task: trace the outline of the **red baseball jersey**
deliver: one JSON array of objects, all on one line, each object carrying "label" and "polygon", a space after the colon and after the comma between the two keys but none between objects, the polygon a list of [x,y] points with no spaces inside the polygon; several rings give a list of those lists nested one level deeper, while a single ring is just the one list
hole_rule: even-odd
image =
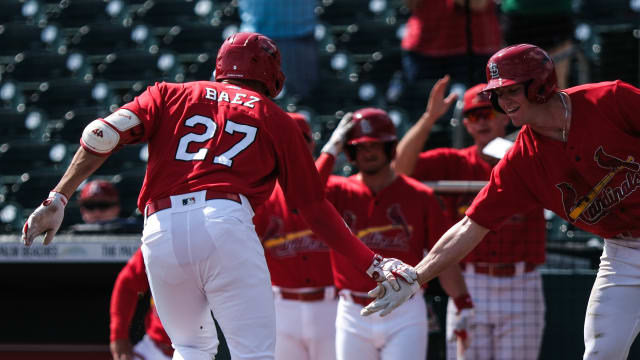
[{"label": "red baseball jersey", "polygon": [[[566,144],[543,136],[524,125],[512,149],[493,170],[490,182],[479,194],[467,212],[469,217],[484,227],[495,229],[513,214],[541,206],[551,210],[580,228],[606,238],[640,237],[640,193],[636,191],[640,185],[640,149],[639,145],[640,129],[640,90],[621,81],[614,81],[579,86],[563,90],[571,97],[572,111],[571,125]],[[626,241],[630,246],[639,247],[637,240]]]},{"label": "red baseball jersey", "polygon": [[[256,231],[262,242],[273,285],[289,288],[322,287],[334,285],[328,246],[314,235],[307,224],[297,212],[287,206],[282,190],[277,183],[275,188],[269,199],[255,212],[254,221]],[[320,173],[321,180],[325,185],[334,163],[334,157],[322,154],[316,162]]]},{"label": "red baseball jersey", "polygon": [[[129,328],[138,303],[139,296],[149,291],[149,286],[142,253],[140,248],[131,258],[119,274],[116,280],[112,294],[111,300],[110,311],[111,320],[110,327],[110,340],[113,341],[119,339],[129,339]],[[151,306],[145,318],[145,327],[147,335],[156,343],[171,346],[171,342],[162,325],[152,301]]]},{"label": "red baseball jersey", "polygon": [[138,201],[138,206],[141,211],[149,201],[173,195],[208,189],[246,195],[255,209],[270,196],[277,177],[289,204],[295,209],[298,204],[309,203],[324,199],[324,192],[310,153],[298,127],[293,120],[272,101],[259,93],[233,85],[216,82],[200,81],[180,84],[166,83],[156,83],[132,101],[122,107],[135,113],[141,119],[145,133],[139,141],[149,143],[149,156],[146,174]]},{"label": "red baseball jersey", "polygon": [[[450,224],[446,219],[442,209],[431,189],[415,180],[399,174],[394,181],[379,192],[375,194],[355,176],[347,177],[330,177],[327,187],[327,197],[334,205],[352,231],[366,245],[375,252],[385,257],[397,258],[410,265],[416,265],[423,259],[425,249],[429,249],[447,229]],[[375,287],[376,283],[353,266],[352,260],[332,250],[331,255],[335,284],[340,289],[365,292]]]},{"label": "red baseball jersey", "polygon": [[[499,229],[490,232],[462,262],[512,263],[522,261],[539,264],[544,263],[545,258],[546,223],[542,207],[538,206],[529,211],[517,213],[509,217]],[[412,176],[416,179],[422,181],[449,180],[489,180],[493,166],[482,158],[476,145],[464,149],[442,148],[432,150],[421,153],[417,162]],[[453,222],[459,221],[475,197],[475,193],[456,195],[440,195]]]}]

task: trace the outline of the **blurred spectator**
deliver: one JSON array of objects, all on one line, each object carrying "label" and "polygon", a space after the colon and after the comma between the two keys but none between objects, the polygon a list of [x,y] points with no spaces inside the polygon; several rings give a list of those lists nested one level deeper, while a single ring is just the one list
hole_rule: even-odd
[{"label": "blurred spectator", "polygon": [[568,78],[570,70],[570,59],[573,49],[573,35],[575,26],[571,0],[502,0],[501,9],[503,14],[501,19],[504,39],[506,45],[511,45],[523,43],[529,43],[540,47],[547,51],[554,61],[558,82],[558,88],[563,89],[568,86]]},{"label": "blurred spectator", "polygon": [[140,233],[142,230],[142,222],[136,218],[120,218],[121,209],[119,193],[115,186],[110,181],[100,180],[94,180],[86,183],[82,189],[78,199],[78,203],[82,219],[84,223],[72,225],[70,230],[75,233]]},{"label": "blurred spectator", "polygon": [[[404,0],[413,13],[407,23],[407,31],[402,41],[403,57],[403,66],[406,78],[410,82],[422,79],[436,79],[450,73],[455,82],[460,82],[470,85],[485,81],[484,68],[490,56],[501,47],[502,42],[496,6],[493,0]],[[470,18],[467,14],[465,2],[468,2]]]},{"label": "blurred spectator", "polygon": [[113,221],[118,218],[121,210],[120,205],[119,193],[113,184],[104,180],[95,180],[86,183],[81,192],[78,201],[82,218],[85,223],[90,224],[101,222]]},{"label": "blurred spectator", "polygon": [[281,54],[282,70],[286,76],[285,85],[286,94],[302,98],[308,95],[316,83],[318,74],[317,51],[317,46],[314,36],[316,17],[314,10],[317,4],[316,0],[239,0],[238,7],[242,23],[239,31],[246,32],[256,32],[266,35],[275,41]]}]

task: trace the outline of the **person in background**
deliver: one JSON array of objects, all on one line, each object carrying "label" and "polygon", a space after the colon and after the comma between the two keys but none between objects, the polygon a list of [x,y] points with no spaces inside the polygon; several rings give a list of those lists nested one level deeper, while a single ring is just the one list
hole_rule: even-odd
[{"label": "person in background", "polygon": [[115,186],[111,183],[105,180],[94,180],[86,183],[82,189],[78,198],[78,203],[83,221],[88,224],[111,221],[116,220],[119,216],[121,211],[119,193]]},{"label": "person in background", "polygon": [[406,80],[410,83],[423,79],[437,79],[447,74],[453,74],[455,82],[459,82],[469,85],[484,81],[482,70],[490,56],[502,46],[502,38],[494,0],[469,0],[470,16],[466,15],[465,0],[404,0],[412,13],[406,25],[406,31],[401,44],[403,51],[402,63]]},{"label": "person in background", "polygon": [[318,58],[317,45],[314,36],[316,21],[316,15],[314,11],[317,4],[317,0],[239,0],[238,5],[241,21],[240,31],[251,32],[257,32],[267,36],[275,41],[281,54],[282,64],[282,70],[286,76],[284,94],[302,98],[308,96],[313,89],[318,79]]}]

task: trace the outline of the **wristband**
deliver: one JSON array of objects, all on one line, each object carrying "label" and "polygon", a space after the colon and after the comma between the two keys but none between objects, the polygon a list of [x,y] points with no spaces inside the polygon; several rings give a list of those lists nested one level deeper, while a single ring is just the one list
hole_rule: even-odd
[{"label": "wristband", "polygon": [[453,301],[458,311],[458,314],[461,310],[465,309],[469,309],[473,308],[473,303],[471,298],[469,294],[463,294],[453,298]]}]

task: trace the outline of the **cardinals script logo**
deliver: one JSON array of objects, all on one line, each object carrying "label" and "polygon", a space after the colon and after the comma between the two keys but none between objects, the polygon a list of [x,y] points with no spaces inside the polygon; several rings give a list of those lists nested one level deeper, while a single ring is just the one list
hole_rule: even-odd
[{"label": "cardinals script logo", "polygon": [[[599,167],[611,170],[584,196],[578,197],[572,184],[566,183],[560,183],[555,186],[561,191],[564,210],[567,217],[572,223],[579,219],[588,224],[594,224],[608,214],[610,209],[617,205],[637,189],[640,185],[640,164],[635,162],[633,157],[629,156],[624,160],[608,154],[604,152],[603,148],[599,146],[594,155],[594,160]],[[626,170],[624,180],[617,186],[611,187],[607,187],[608,183],[622,170]]]}]

